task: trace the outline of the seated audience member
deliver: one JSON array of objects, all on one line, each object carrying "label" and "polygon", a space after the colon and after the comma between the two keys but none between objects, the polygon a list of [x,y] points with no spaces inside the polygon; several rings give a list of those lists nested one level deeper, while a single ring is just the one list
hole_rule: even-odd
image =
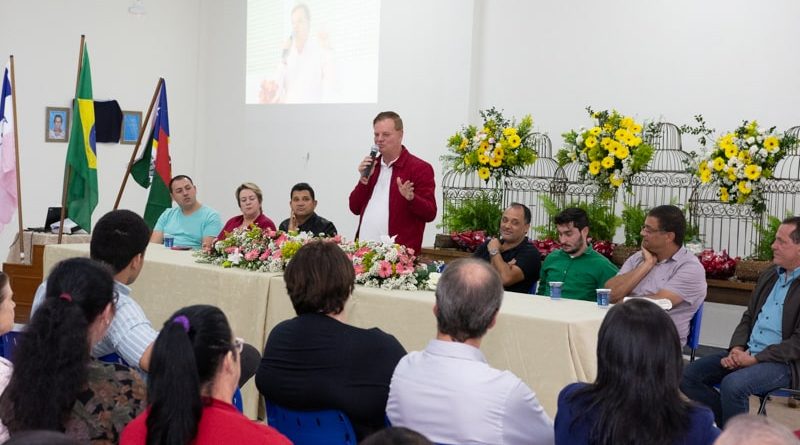
[{"label": "seated audience member", "polygon": [[[90,246],[90,257],[109,266],[114,274],[114,289],[117,294],[115,302],[115,315],[105,335],[92,349],[92,355],[99,358],[112,353],[119,355],[126,363],[143,371],[148,372],[152,344],[157,334],[141,307],[131,296],[131,285],[138,277],[144,265],[144,258],[150,232],[145,222],[140,216],[129,210],[115,210],[104,215],[97,223],[93,231]],[[47,280],[37,288],[32,307],[33,315],[45,300]]]},{"label": "seated audience member", "polygon": [[280,230],[287,231],[310,232],[316,235],[323,234],[330,237],[337,235],[337,230],[333,223],[315,213],[315,209],[317,205],[314,191],[308,183],[298,183],[292,187],[290,194],[290,207],[291,213],[290,217],[281,222],[279,226]]},{"label": "seated audience member", "polygon": [[168,234],[174,237],[174,245],[188,247],[209,249],[215,237],[222,228],[220,217],[216,211],[198,202],[196,198],[196,187],[187,175],[177,175],[171,179],[169,186],[171,197],[179,205],[164,211],[157,221],[152,233],[150,241],[154,243],[163,243],[164,234]]},{"label": "seated audience member", "polygon": [[[15,320],[15,313],[14,309],[16,305],[13,299],[13,292],[10,286],[8,275],[0,271],[0,335],[4,335],[13,329]],[[0,357],[0,395],[8,384],[13,371],[13,366],[11,362],[3,357]],[[0,442],[8,437],[6,433],[5,437],[0,436]]]},{"label": "seated audience member", "polygon": [[197,305],[179,309],[164,324],[153,347],[152,365],[148,380],[148,409],[125,428],[121,443],[130,445],[147,444],[201,445],[206,444],[291,444],[289,440],[268,426],[249,420],[230,403],[237,388],[240,370],[239,360],[243,341],[234,337],[225,314],[215,306]]},{"label": "seated audience member", "polygon": [[388,427],[372,434],[358,444],[361,445],[435,445],[422,435],[410,429],[402,427]]},{"label": "seated audience member", "polygon": [[242,214],[229,219],[217,236],[217,239],[224,239],[227,234],[238,228],[248,228],[252,225],[257,226],[263,230],[269,229],[275,231],[276,228],[272,220],[263,214],[262,204],[263,198],[262,191],[256,184],[247,182],[240,185],[236,190],[236,196],[237,202]]},{"label": "seated audience member", "polygon": [[344,307],[354,288],[354,268],[339,246],[332,242],[319,240],[308,243],[299,249],[286,268],[284,276],[288,293],[297,314],[295,318],[283,321],[273,328],[267,341],[261,363],[256,375],[256,385],[267,402],[298,410],[338,409],[344,412],[349,418],[359,439],[384,427],[384,414],[391,376],[396,364],[406,352],[396,339],[377,328],[363,329],[346,324]]},{"label": "seated audience member", "polygon": [[682,345],[686,343],[691,319],[705,299],[707,287],[704,269],[696,256],[683,247],[686,222],[683,212],[677,206],[663,205],[650,210],[645,220],[645,224],[641,231],[642,238],[642,249],[626,260],[618,274],[607,281],[605,287],[611,289],[610,302],[615,303],[622,301],[625,296],[632,295],[642,296],[654,299],[669,299],[673,308],[668,312],[676,326]]},{"label": "seated audience member", "polygon": [[[134,212],[127,210],[115,210],[104,215],[97,223],[93,231],[90,246],[90,257],[109,266],[114,274],[114,287],[118,297],[115,302],[115,315],[104,337],[92,350],[92,356],[99,358],[114,353],[124,360],[127,364],[144,372],[148,372],[152,346],[157,334],[140,305],[132,298],[130,285],[136,281],[144,265],[144,255],[148,245],[149,229],[143,219]],[[246,345],[242,355],[242,375],[241,386],[254,375],[260,356],[257,349],[250,345]],[[32,307],[33,314],[45,300],[47,280],[37,288]]]},{"label": "seated audience member", "polygon": [[12,436],[21,431],[32,430],[49,430],[64,431],[70,436],[83,442],[102,443],[117,443],[123,427],[145,408],[145,389],[137,372],[118,364],[106,364],[90,358],[91,347],[101,340],[114,316],[114,301],[116,297],[113,280],[108,270],[101,264],[86,258],[72,258],[56,264],[49,275],[45,301],[35,313],[21,335],[15,351],[14,371],[8,386],[0,398],[0,418]]},{"label": "seated audience member", "polygon": [[772,247],[774,265],[760,275],[747,308],[733,333],[728,351],[703,357],[689,364],[685,370],[681,387],[684,394],[693,400],[703,403],[714,411],[718,425],[725,426],[728,419],[738,414],[749,412],[749,395],[760,394],[783,387],[800,388],[800,280],[795,279],[800,275],[800,216],[784,219],[778,229]]},{"label": "seated audience member", "polygon": [[607,280],[616,275],[619,269],[604,256],[598,253],[588,244],[589,228],[588,216],[584,210],[579,208],[568,208],[559,213],[554,219],[559,236],[560,249],[552,252],[545,258],[541,270],[537,295],[550,296],[550,289],[549,282],[562,282],[562,298],[592,301],[596,301],[596,289],[603,288]]},{"label": "seated audience member", "polygon": [[679,387],[683,363],[681,346],[675,326],[661,307],[648,301],[636,299],[612,307],[604,319],[598,334],[597,356],[598,366],[597,377],[594,383],[573,383],[564,388],[559,395],[555,427],[556,444],[699,444],[712,444],[720,433],[713,423],[713,415],[707,408],[685,401],[680,394]]},{"label": "seated audience member", "polygon": [[730,419],[727,423],[722,433],[713,445],[800,445],[800,440],[785,426],[765,416],[761,416],[746,414],[740,414]]},{"label": "seated audience member", "polygon": [[508,291],[523,293],[528,293],[539,278],[541,260],[539,252],[529,241],[527,235],[530,228],[531,214],[529,207],[519,203],[512,203],[503,213],[500,223],[500,237],[491,239],[476,249],[474,256],[490,262],[500,275],[504,289]]},{"label": "seated audience member", "polygon": [[462,259],[449,264],[438,281],[434,311],[438,332],[436,338],[430,341],[425,350],[411,352],[398,363],[392,378],[386,412],[392,425],[412,428],[436,443],[461,444],[553,444],[553,424],[530,388],[511,372],[491,368],[479,348],[483,337],[494,325],[503,299],[503,290],[499,275],[486,263],[477,259]]}]

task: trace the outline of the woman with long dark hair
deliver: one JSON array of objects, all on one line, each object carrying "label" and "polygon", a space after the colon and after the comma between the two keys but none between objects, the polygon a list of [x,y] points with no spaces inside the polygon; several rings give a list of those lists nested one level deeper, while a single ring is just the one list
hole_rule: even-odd
[{"label": "woman with long dark hair", "polygon": [[14,356],[14,371],[8,386],[0,398],[0,417],[12,436],[17,432],[31,430],[51,430],[62,431],[79,440],[101,443],[117,442],[123,427],[144,408],[145,389],[138,375],[125,366],[103,363],[90,358],[91,347],[103,337],[114,315],[114,289],[111,274],[104,265],[86,258],[74,258],[58,263],[50,272],[45,300],[21,334]]},{"label": "woman with long dark hair", "polygon": [[[13,300],[13,292],[10,286],[8,275],[0,271],[0,335],[4,335],[13,329],[15,314],[15,304]],[[0,357],[0,394],[4,391],[9,382],[13,372],[13,366],[11,362],[4,357]],[[9,438],[7,429],[0,424],[0,443],[5,442]]]},{"label": "woman with long dark hair", "polygon": [[683,365],[679,336],[671,318],[658,305],[639,299],[616,305],[609,310],[599,330],[597,352],[598,369],[597,378],[593,384],[579,383],[570,384],[560,392],[555,423],[555,444],[627,445],[632,444],[666,445],[677,444],[712,444],[720,432],[714,425],[713,415],[709,409],[693,404],[681,396],[679,389]]},{"label": "woman with long dark hair", "polygon": [[121,444],[140,444],[157,445],[245,444],[251,443],[289,445],[289,441],[270,427],[250,421],[230,404],[238,384],[240,371],[239,358],[243,344],[242,339],[235,339],[224,313],[215,306],[198,305],[181,308],[166,321],[153,346],[148,384],[149,408],[126,427]]}]

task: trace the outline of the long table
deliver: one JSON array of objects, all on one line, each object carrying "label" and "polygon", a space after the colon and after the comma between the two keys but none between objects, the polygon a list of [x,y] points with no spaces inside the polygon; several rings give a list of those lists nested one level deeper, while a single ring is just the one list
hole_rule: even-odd
[{"label": "long table", "polygon": [[[496,325],[483,340],[481,348],[491,366],[512,371],[524,381],[536,392],[540,402],[551,416],[555,415],[558,393],[566,384],[578,381],[593,381],[597,371],[595,354],[599,327],[607,311],[590,302],[570,300],[553,301],[545,297],[506,292]],[[436,322],[433,313],[434,293],[429,291],[393,291],[357,286],[345,309],[348,323],[363,328],[377,327],[395,336],[408,351],[424,349],[430,339],[436,335]],[[274,277],[270,286],[269,309],[267,313],[267,332],[283,320],[293,317],[294,312],[282,277]]]},{"label": "long table", "polygon": [[[548,298],[506,292],[497,324],[484,339],[481,348],[491,366],[512,371],[534,390],[549,415],[555,416],[558,392],[569,382],[593,380],[596,374],[595,354],[598,329],[607,311],[590,302],[569,300],[553,301]],[[236,333],[261,349],[270,330],[278,323],[295,315],[281,275],[252,272],[194,263],[190,253],[171,251],[153,244],[146,253],[145,266],[141,275],[133,285],[133,295],[157,327],[178,308],[190,304],[215,304],[225,311]],[[348,323],[361,327],[378,327],[396,337],[407,350],[421,350],[436,333],[436,323],[433,315],[434,293],[429,291],[393,291],[357,286],[345,309]],[[45,253],[45,271],[61,259],[88,254],[88,245],[48,246]],[[250,382],[243,390],[247,415],[254,416],[258,395]]]}]

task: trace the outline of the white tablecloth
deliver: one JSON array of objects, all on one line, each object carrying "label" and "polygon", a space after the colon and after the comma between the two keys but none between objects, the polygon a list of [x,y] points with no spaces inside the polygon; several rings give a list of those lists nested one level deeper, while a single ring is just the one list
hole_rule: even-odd
[{"label": "white tablecloth", "polygon": [[[592,381],[596,375],[596,355],[597,332],[607,310],[598,308],[595,303],[571,300],[552,301],[548,298],[514,293],[506,293],[496,326],[485,336],[481,348],[491,366],[512,371],[533,389],[550,416],[555,416],[558,392],[567,384],[577,381]],[[173,251],[154,244],[147,249],[143,272],[133,286],[133,294],[157,329],[178,308],[193,304],[213,304],[225,311],[235,332],[261,351],[269,332],[276,324],[295,315],[281,275],[260,273],[195,263],[189,252]],[[428,291],[390,291],[357,286],[346,307],[348,323],[361,327],[378,327],[396,337],[407,350],[421,350],[436,333],[436,323],[432,311],[435,293]],[[70,257],[88,254],[88,245],[49,245],[45,252],[46,271],[57,261]],[[243,390],[247,415],[255,416],[258,396],[252,381]]]}]

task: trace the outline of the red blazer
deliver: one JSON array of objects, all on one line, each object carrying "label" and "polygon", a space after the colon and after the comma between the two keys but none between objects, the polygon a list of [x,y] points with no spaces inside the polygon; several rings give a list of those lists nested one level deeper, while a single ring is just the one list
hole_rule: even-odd
[{"label": "red blazer", "polygon": [[[396,235],[396,242],[414,250],[416,256],[420,252],[425,224],[434,220],[437,213],[437,207],[435,197],[435,188],[434,173],[430,164],[410,154],[403,145],[401,154],[393,166],[389,197],[389,217],[388,228],[390,237]],[[360,216],[356,238],[358,238],[364,211],[371,197],[381,170],[377,168],[366,185],[359,181],[351,193],[349,199],[349,206],[352,213]],[[401,195],[396,182],[398,177],[404,181],[409,180],[414,183],[414,198],[410,201]],[[382,156],[375,161],[382,162]]]}]

